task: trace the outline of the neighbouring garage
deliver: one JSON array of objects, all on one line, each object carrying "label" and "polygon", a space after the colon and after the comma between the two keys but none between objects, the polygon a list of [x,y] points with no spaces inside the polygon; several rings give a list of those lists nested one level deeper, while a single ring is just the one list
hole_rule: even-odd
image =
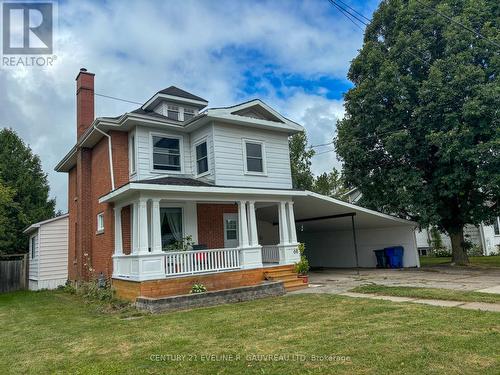
[{"label": "neighbouring garage", "polygon": [[[294,197],[294,209],[298,240],[306,244],[306,254],[312,267],[345,268],[364,267],[369,268],[376,267],[377,262],[374,250],[397,246],[404,246],[403,267],[419,267],[419,262],[414,231],[417,223],[393,217],[308,191],[306,195]],[[257,208],[257,215],[259,226],[259,232],[265,235],[259,239],[264,242],[277,243],[277,207],[263,206]]]}]

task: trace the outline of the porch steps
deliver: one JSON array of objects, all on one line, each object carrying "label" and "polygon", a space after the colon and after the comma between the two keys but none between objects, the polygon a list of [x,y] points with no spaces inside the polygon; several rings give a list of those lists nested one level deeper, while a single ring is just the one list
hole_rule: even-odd
[{"label": "porch steps", "polygon": [[271,269],[264,272],[264,276],[267,280],[278,281],[282,281],[286,290],[291,291],[305,288],[309,285],[303,282],[298,276],[294,269],[294,266],[282,266]]}]

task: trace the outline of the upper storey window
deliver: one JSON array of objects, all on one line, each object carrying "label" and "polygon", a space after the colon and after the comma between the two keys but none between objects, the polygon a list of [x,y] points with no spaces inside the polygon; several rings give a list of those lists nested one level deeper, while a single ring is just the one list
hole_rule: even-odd
[{"label": "upper storey window", "polygon": [[191,119],[195,116],[195,112],[194,109],[190,108],[184,108],[184,121],[187,121]]},{"label": "upper storey window", "polygon": [[177,106],[172,105],[168,105],[167,110],[167,117],[170,119],[174,120],[179,121],[179,107]]},{"label": "upper storey window", "polygon": [[196,146],[196,158],[197,170],[197,174],[200,175],[207,172],[208,170],[208,161],[207,142],[205,141]]},{"label": "upper storey window", "polygon": [[260,141],[248,140],[244,140],[245,172],[249,174],[265,174],[264,143]]},{"label": "upper storey window", "polygon": [[181,161],[180,138],[175,138],[156,136],[152,136],[153,148],[153,170],[170,171],[181,171]]}]

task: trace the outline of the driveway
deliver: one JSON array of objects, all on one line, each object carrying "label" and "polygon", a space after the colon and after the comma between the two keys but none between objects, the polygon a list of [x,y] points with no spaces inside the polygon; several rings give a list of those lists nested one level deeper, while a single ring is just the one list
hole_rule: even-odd
[{"label": "driveway", "polygon": [[500,294],[500,269],[459,269],[444,267],[432,267],[432,269],[427,268],[415,269],[363,269],[358,271],[351,269],[327,269],[310,272],[309,277],[310,287],[294,293],[329,293],[336,294],[345,292],[358,286],[372,283],[390,286],[402,286],[419,287],[440,288],[471,291],[479,291]]}]

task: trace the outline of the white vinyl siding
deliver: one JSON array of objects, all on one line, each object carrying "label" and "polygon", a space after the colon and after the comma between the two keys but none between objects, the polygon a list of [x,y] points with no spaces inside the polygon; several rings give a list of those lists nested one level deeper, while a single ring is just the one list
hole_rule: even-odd
[{"label": "white vinyl siding", "polygon": [[68,218],[64,218],[62,219],[53,221],[42,225],[39,230],[40,242],[41,243],[39,261],[39,280],[67,279],[68,275],[67,269],[68,265]]},{"label": "white vinyl siding", "polygon": [[[39,256],[38,245],[39,241],[38,230],[31,236],[30,235],[29,252],[29,278],[34,280],[38,279],[38,266]],[[34,256],[31,255],[34,254]],[[34,244],[34,249],[33,247]]]},{"label": "white vinyl siding", "polygon": [[[288,138],[287,134],[283,133],[244,127],[215,123],[213,132],[214,142],[215,168],[216,168],[215,181],[217,185],[245,187],[282,188],[286,189],[292,187],[289,153]],[[243,145],[245,139],[259,141],[265,143],[263,148],[265,163],[266,175],[253,175],[245,174],[245,165]]]}]

